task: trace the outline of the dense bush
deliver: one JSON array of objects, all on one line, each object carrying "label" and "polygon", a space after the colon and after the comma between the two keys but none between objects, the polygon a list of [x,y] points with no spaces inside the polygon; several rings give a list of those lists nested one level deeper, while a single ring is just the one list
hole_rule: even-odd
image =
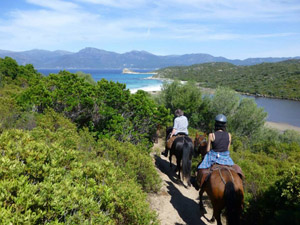
[{"label": "dense bush", "polygon": [[24,110],[34,109],[36,112],[43,113],[46,109],[51,108],[58,112],[62,113],[76,123],[79,128],[85,127],[89,127],[90,131],[97,132],[98,136],[113,137],[119,141],[129,141],[135,144],[143,142],[145,144],[151,140],[158,124],[163,125],[168,119],[168,111],[162,106],[158,107],[145,91],[139,91],[135,94],[131,94],[124,84],[109,82],[103,79],[95,85],[91,84],[78,76],[62,70],[59,74],[51,74],[47,77],[40,79],[36,85],[28,88],[18,97],[18,102]]},{"label": "dense bush", "polygon": [[269,186],[267,190],[256,198],[250,201],[249,204],[248,212],[245,217],[245,224],[263,224],[270,225],[291,224],[300,225],[300,169],[299,164],[298,166],[294,166],[287,169],[278,177],[276,182]]},{"label": "dense bush", "polygon": [[[126,169],[122,169],[112,162],[103,158],[85,161],[86,155],[82,156],[81,152],[76,150],[76,141],[79,137],[74,137],[76,130],[58,128],[55,133],[48,129],[44,129],[44,139],[41,130],[35,130],[31,133],[19,130],[12,130],[3,132],[0,137],[1,162],[0,169],[1,223],[5,224],[12,223],[16,224],[21,223],[39,224],[44,223],[57,223],[88,224],[92,223],[105,224],[146,224],[155,223],[155,216],[150,210],[145,195],[131,176],[125,173]],[[66,137],[68,144],[61,136]],[[143,176],[147,180],[147,173]]]},{"label": "dense bush", "polygon": [[146,192],[157,192],[160,188],[161,181],[153,165],[152,159],[148,155],[147,151],[141,151],[142,146],[136,146],[129,143],[120,143],[115,140],[111,139],[106,139],[98,142],[97,154],[106,159],[112,160],[115,164],[115,166],[120,168],[128,173],[127,175],[136,180],[142,187]]}]

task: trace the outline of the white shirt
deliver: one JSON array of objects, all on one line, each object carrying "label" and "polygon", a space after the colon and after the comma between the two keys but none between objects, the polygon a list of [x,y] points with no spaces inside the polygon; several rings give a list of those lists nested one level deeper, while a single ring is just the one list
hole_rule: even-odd
[{"label": "white shirt", "polygon": [[180,117],[176,117],[174,121],[174,125],[173,127],[176,131],[174,135],[177,135],[179,133],[184,133],[188,135],[188,121],[186,117],[184,116],[178,116]]}]

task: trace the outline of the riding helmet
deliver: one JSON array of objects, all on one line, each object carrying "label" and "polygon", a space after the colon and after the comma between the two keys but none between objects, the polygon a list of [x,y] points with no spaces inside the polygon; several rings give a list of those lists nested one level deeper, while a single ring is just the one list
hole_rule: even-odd
[{"label": "riding helmet", "polygon": [[221,114],[220,114],[216,116],[215,119],[216,122],[225,123],[227,122],[227,119],[225,115]]}]

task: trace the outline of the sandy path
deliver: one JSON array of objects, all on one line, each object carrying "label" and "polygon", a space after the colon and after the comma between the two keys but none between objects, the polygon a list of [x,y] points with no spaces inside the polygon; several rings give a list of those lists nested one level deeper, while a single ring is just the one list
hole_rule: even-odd
[{"label": "sandy path", "polygon": [[[149,199],[152,209],[158,213],[158,217],[162,225],[194,225],[217,224],[215,223],[209,223],[205,218],[205,217],[210,219],[212,215],[212,209],[208,205],[210,204],[208,199],[206,195],[204,197],[204,204],[207,211],[204,218],[200,212],[198,203],[199,201],[198,197],[199,193],[194,187],[186,187],[186,181],[184,185],[182,182],[178,181],[175,175],[175,165],[171,169],[169,165],[169,161],[166,157],[158,155],[164,148],[164,142],[160,138],[158,143],[154,145],[152,154],[154,163],[159,174],[163,182],[163,185],[160,191],[156,194],[150,194]],[[171,161],[175,164],[175,158]],[[225,221],[222,220],[223,224],[226,224]]]}]

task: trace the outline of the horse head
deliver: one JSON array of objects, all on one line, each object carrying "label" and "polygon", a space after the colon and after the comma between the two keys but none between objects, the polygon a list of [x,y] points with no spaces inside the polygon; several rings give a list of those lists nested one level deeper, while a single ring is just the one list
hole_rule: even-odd
[{"label": "horse head", "polygon": [[197,132],[194,140],[194,153],[197,155],[201,154],[201,155],[203,159],[206,153],[207,140],[207,136],[205,132],[203,135],[199,135]]}]

